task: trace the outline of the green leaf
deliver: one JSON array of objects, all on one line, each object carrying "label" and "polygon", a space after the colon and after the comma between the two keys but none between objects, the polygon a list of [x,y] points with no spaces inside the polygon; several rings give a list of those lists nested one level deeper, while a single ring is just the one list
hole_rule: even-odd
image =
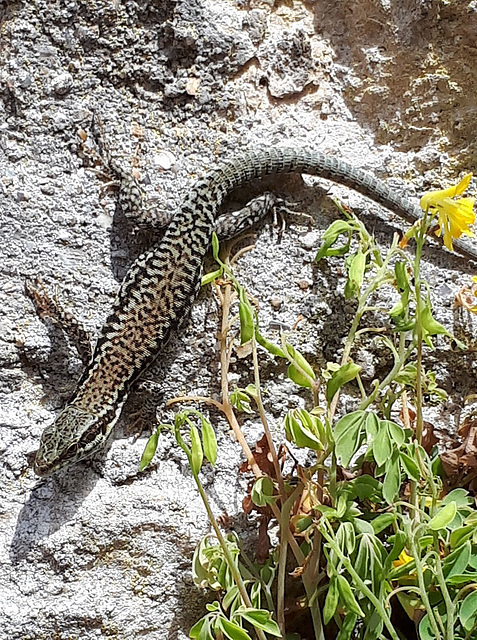
[{"label": "green leaf", "polygon": [[241,344],[244,344],[253,338],[255,328],[254,318],[255,316],[254,310],[249,301],[243,287],[239,287],[239,310],[240,326]]},{"label": "green leaf", "polygon": [[469,584],[475,584],[475,572],[470,573],[468,572],[463,574],[456,574],[446,578],[446,583],[450,585],[459,586],[463,586]]},{"label": "green leaf", "polygon": [[455,501],[452,501],[444,506],[443,508],[439,509],[433,518],[429,522],[428,526],[431,530],[436,531],[443,529],[449,524],[451,523],[455,516],[457,511],[457,506]]},{"label": "green leaf", "polygon": [[383,420],[381,423],[380,428],[387,428],[390,437],[398,447],[401,447],[405,440],[405,433],[403,428],[399,425],[394,422],[387,420]]},{"label": "green leaf", "polygon": [[159,436],[161,432],[162,425],[160,425],[155,432],[149,438],[147,442],[143,453],[141,459],[139,466],[139,471],[143,471],[150,463],[156,452],[158,443]]},{"label": "green leaf", "polygon": [[[328,256],[344,255],[349,250],[351,233],[355,226],[351,221],[340,220],[336,220],[328,227],[323,236],[323,242],[315,258],[315,262],[319,262],[323,257]],[[333,249],[329,248],[337,241],[338,237],[343,234],[348,234],[348,239],[346,245]]]},{"label": "green leaf", "polygon": [[445,496],[441,503],[441,506],[444,506],[453,501],[456,503],[457,507],[463,507],[471,505],[473,503],[473,499],[469,495],[468,491],[462,488],[457,488],[459,489],[455,489]]},{"label": "green leaf", "polygon": [[191,452],[190,463],[192,471],[196,474],[198,474],[201,468],[203,460],[203,453],[201,441],[199,432],[196,426],[192,425],[190,430],[191,448]]},{"label": "green leaf", "polygon": [[288,377],[294,382],[300,386],[308,388],[311,388],[313,381],[317,378],[312,368],[302,354],[291,345],[285,342],[284,349],[286,349],[287,355],[291,362],[288,368]]},{"label": "green leaf", "polygon": [[401,323],[410,321],[406,317],[406,310],[408,309],[409,299],[409,292],[407,291],[400,296],[400,300],[395,304],[389,312],[390,317],[397,325],[399,331],[399,326]]},{"label": "green leaf", "polygon": [[202,435],[204,452],[205,456],[209,462],[214,466],[217,458],[217,442],[214,430],[210,422],[203,417],[201,417],[202,423]]},{"label": "green leaf", "polygon": [[253,625],[255,629],[260,629],[271,635],[277,636],[281,636],[280,630],[276,622],[271,619],[271,614],[269,611],[262,609],[253,609],[250,608],[246,609],[241,609],[236,612],[236,616],[239,616],[243,618],[248,622]]},{"label": "green leaf", "polygon": [[410,284],[409,277],[407,269],[407,263],[402,261],[396,261],[394,268],[395,273],[396,283],[399,289],[404,290],[409,288]]},{"label": "green leaf", "polygon": [[262,336],[259,330],[258,325],[256,325],[255,330],[255,336],[258,343],[263,347],[271,354],[279,357],[286,358],[285,354],[282,349]]},{"label": "green leaf", "polygon": [[219,617],[216,622],[216,627],[222,631],[230,640],[252,640],[249,634],[241,627],[223,617]]},{"label": "green leaf", "polygon": [[326,626],[334,615],[339,602],[339,598],[338,581],[336,575],[332,575],[329,584],[324,606],[323,613],[323,621]]},{"label": "green leaf", "polygon": [[373,528],[370,526],[370,532],[362,534],[359,544],[358,552],[354,563],[354,567],[362,579],[366,581],[371,581],[371,588],[374,593],[379,593],[383,575],[383,564],[385,553],[380,541],[376,538]]},{"label": "green leaf", "polygon": [[369,571],[371,567],[371,562],[369,545],[366,542],[366,535],[362,535],[356,556],[353,562],[353,566],[360,577],[365,580],[369,578]]},{"label": "green leaf", "polygon": [[217,234],[214,231],[212,234],[212,253],[215,260],[218,261],[219,259],[219,250],[220,252],[219,242]]},{"label": "green leaf", "polygon": [[201,286],[204,286],[212,282],[223,275],[223,268],[219,269],[208,273],[203,276],[201,282]]},{"label": "green leaf", "polygon": [[363,640],[381,640],[383,637],[382,632],[384,623],[381,617],[375,609],[367,621],[366,632],[364,636]]},{"label": "green leaf", "polygon": [[341,459],[341,463],[343,467],[347,468],[353,456],[361,445],[365,435],[364,426],[367,414],[363,411],[358,411],[348,414],[339,420],[334,429],[335,443],[335,450],[337,457]]},{"label": "green leaf", "polygon": [[252,488],[251,497],[254,504],[260,507],[263,507],[267,505],[272,504],[277,500],[277,496],[274,493],[274,488],[273,481],[267,475],[256,480]]},{"label": "green leaf", "polygon": [[475,530],[475,525],[470,524],[458,528],[451,532],[450,538],[449,540],[451,549],[455,549],[457,548],[471,538],[473,533]]},{"label": "green leaf", "polygon": [[225,595],[222,601],[222,607],[224,611],[228,611],[228,610],[237,598],[239,599],[241,604],[240,592],[237,585],[235,585],[229,589]]},{"label": "green leaf", "polygon": [[382,497],[382,483],[381,483],[373,477],[367,474],[352,479],[346,483],[345,490],[347,495],[350,500],[354,500],[357,498],[360,500],[371,500],[375,502],[380,502]]},{"label": "green leaf", "polygon": [[370,440],[374,439],[377,435],[378,431],[379,431],[380,421],[377,415],[373,412],[369,412],[366,418],[365,427],[367,435]]},{"label": "green leaf", "polygon": [[347,556],[351,556],[355,548],[356,538],[355,529],[352,522],[342,522],[339,527],[336,533],[336,540],[339,547],[343,552]]},{"label": "green leaf", "polygon": [[344,293],[346,299],[348,299],[359,296],[361,287],[363,282],[366,265],[366,255],[359,250],[351,259],[349,262],[348,278],[345,286]]},{"label": "green leaf", "polygon": [[253,607],[257,609],[261,609],[261,590],[264,583],[258,582],[253,583],[251,587],[250,594],[250,600]]},{"label": "green leaf", "polygon": [[392,513],[382,513],[376,517],[371,520],[371,524],[373,528],[373,530],[376,535],[380,533],[392,525],[396,520],[396,515]]},{"label": "green leaf", "polygon": [[349,438],[351,433],[357,428],[362,428],[364,425],[368,415],[366,411],[359,410],[345,415],[335,424],[334,432],[335,440],[339,440],[343,438]]},{"label": "green leaf", "polygon": [[289,441],[293,442],[299,447],[307,447],[314,450],[320,451],[324,449],[325,432],[324,427],[319,418],[302,409],[295,409],[288,412],[285,418],[284,424],[286,437]]},{"label": "green leaf", "polygon": [[255,413],[251,408],[250,402],[250,398],[246,391],[235,387],[233,391],[230,394],[230,402],[237,410],[245,413],[250,414]]},{"label": "green leaf", "polygon": [[372,453],[377,465],[380,467],[386,463],[390,459],[393,449],[392,442],[388,430],[385,428],[380,428],[380,429],[372,445]]},{"label": "green leaf", "polygon": [[459,612],[459,618],[464,629],[469,633],[477,623],[477,591],[472,591],[462,602]]},{"label": "green leaf", "polygon": [[435,320],[432,314],[432,308],[430,299],[428,298],[421,311],[420,318],[420,322],[423,333],[423,339],[430,348],[433,348],[433,344],[430,338],[430,336],[442,334],[452,338],[452,334],[441,324]]},{"label": "green leaf", "polygon": [[351,635],[354,631],[356,626],[357,619],[357,615],[351,612],[348,612],[343,620],[341,628],[335,640],[351,640]]},{"label": "green leaf", "polygon": [[361,518],[356,517],[357,513],[353,519],[353,523],[358,534],[374,535],[374,531],[372,526],[370,522]]},{"label": "green leaf", "polygon": [[404,471],[408,478],[417,482],[421,479],[419,468],[416,462],[407,454],[401,451],[399,455],[400,457],[400,461]]},{"label": "green leaf", "polygon": [[465,572],[471,558],[472,548],[470,541],[469,541],[446,557],[443,563],[443,572],[446,579],[455,575],[462,574]]},{"label": "green leaf", "polygon": [[356,377],[361,370],[360,366],[351,362],[340,367],[337,371],[332,374],[331,378],[327,383],[326,400],[330,402],[339,389],[345,384],[356,378]]},{"label": "green leaf", "polygon": [[210,621],[209,616],[206,616],[200,620],[190,629],[189,636],[192,640],[214,640],[214,636],[211,631],[210,625]]},{"label": "green leaf", "polygon": [[421,313],[421,325],[429,335],[437,335],[442,334],[451,337],[453,336],[450,333],[442,324],[438,322],[433,318],[430,300],[428,300]]},{"label": "green leaf", "polygon": [[398,530],[395,535],[388,539],[388,543],[392,543],[392,547],[384,561],[383,568],[385,573],[389,572],[393,566],[393,562],[398,559],[399,556],[406,546],[407,538],[406,534],[402,531]]},{"label": "green leaf", "polygon": [[388,504],[392,504],[397,497],[401,484],[401,477],[399,463],[399,454],[396,450],[392,455],[390,463],[386,467],[386,474],[383,483],[383,498]]},{"label": "green leaf", "polygon": [[341,575],[337,575],[338,587],[339,593],[344,604],[347,609],[351,612],[364,618],[364,614],[359,605],[348,582],[345,577]]},{"label": "green leaf", "polygon": [[422,619],[419,625],[419,636],[420,640],[441,640],[436,638],[434,633],[430,622],[427,613]]}]

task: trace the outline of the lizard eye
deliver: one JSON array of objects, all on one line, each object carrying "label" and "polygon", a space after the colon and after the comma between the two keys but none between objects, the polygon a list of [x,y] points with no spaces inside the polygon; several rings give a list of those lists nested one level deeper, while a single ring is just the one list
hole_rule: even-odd
[{"label": "lizard eye", "polygon": [[69,459],[73,457],[77,454],[78,448],[78,444],[76,443],[66,449],[62,457],[66,458],[64,459]]}]

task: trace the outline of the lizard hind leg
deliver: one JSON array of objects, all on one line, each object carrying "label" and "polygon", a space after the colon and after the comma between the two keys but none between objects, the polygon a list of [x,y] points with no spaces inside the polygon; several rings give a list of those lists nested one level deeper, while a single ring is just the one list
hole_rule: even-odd
[{"label": "lizard hind leg", "polygon": [[92,347],[90,337],[88,333],[82,324],[73,314],[66,310],[56,296],[52,297],[47,290],[40,278],[35,278],[35,280],[25,282],[25,293],[32,301],[35,307],[36,312],[41,321],[48,317],[54,324],[58,324],[75,347],[84,365],[88,365],[92,357]]}]

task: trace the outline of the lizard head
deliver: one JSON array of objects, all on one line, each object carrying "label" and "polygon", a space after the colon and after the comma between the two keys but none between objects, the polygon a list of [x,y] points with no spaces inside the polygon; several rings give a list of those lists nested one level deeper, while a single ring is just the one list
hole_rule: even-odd
[{"label": "lizard head", "polygon": [[99,417],[90,413],[71,404],[65,407],[54,422],[45,429],[41,437],[40,446],[36,454],[33,465],[35,473],[39,476],[47,476],[58,470],[76,462],[86,457],[96,449],[104,445],[112,429],[113,424],[107,420],[108,416]]}]

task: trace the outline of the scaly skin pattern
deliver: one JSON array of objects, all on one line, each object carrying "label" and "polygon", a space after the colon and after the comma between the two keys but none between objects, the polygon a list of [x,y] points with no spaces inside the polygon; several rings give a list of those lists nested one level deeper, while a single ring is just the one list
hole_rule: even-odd
[{"label": "scaly skin pattern", "polygon": [[[310,149],[277,148],[246,153],[222,162],[194,185],[168,227],[162,240],[134,262],[122,283],[112,310],[103,327],[90,362],[80,379],[76,392],[53,424],[44,429],[34,463],[36,475],[45,476],[85,457],[104,445],[118,419],[133,384],[151,364],[167,341],[171,333],[188,314],[199,289],[204,257],[209,247],[218,209],[224,199],[233,189],[250,181],[271,174],[297,172],[319,176],[350,187],[411,222],[419,218],[420,210],[407,199],[394,192],[381,181],[345,162]],[[230,229],[225,222],[221,231],[222,237],[235,234],[232,220]],[[131,181],[130,201],[135,205],[139,197]],[[258,220],[252,218],[247,223],[252,224]]]}]

